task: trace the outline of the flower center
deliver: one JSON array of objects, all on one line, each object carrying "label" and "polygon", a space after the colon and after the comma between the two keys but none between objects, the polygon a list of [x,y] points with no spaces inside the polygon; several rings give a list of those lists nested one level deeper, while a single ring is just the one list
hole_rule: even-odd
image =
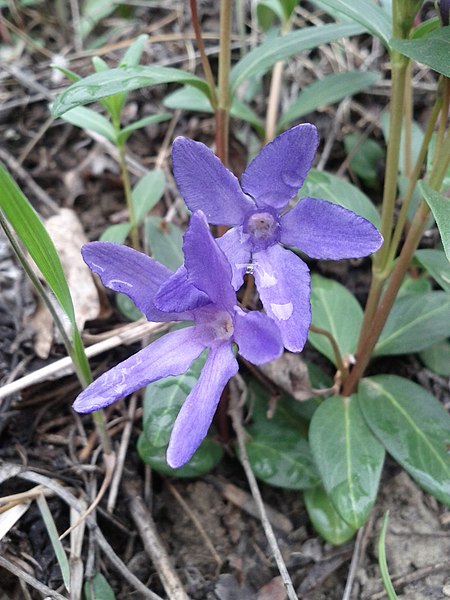
[{"label": "flower center", "polygon": [[247,236],[253,251],[263,250],[273,245],[279,241],[280,237],[280,224],[276,214],[268,209],[258,209],[247,216],[244,224],[243,231]]},{"label": "flower center", "polygon": [[205,332],[209,340],[212,337],[219,341],[227,340],[233,337],[234,331],[234,324],[232,315],[226,311],[214,305],[208,305],[197,309],[195,320],[197,325],[200,325]]}]

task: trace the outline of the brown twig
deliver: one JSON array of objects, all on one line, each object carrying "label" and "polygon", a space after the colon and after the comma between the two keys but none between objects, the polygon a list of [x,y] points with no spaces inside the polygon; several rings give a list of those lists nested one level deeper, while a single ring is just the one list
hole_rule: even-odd
[{"label": "brown twig", "polygon": [[32,587],[37,590],[45,596],[58,600],[67,600],[66,596],[64,596],[52,590],[47,586],[43,584],[17,565],[0,555],[0,566],[7,570]]}]

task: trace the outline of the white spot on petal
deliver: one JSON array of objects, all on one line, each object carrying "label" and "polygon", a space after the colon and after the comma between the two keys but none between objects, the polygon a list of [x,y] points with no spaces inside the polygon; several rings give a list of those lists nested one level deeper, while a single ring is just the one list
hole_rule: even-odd
[{"label": "white spot on petal", "polygon": [[270,307],[275,317],[280,320],[287,320],[291,317],[293,310],[293,304],[290,302],[282,304],[272,303],[271,302]]},{"label": "white spot on petal", "polygon": [[257,268],[259,277],[259,286],[263,288],[268,288],[277,285],[278,281],[274,274],[268,272],[264,270],[261,266],[254,262],[254,266]]},{"label": "white spot on petal", "polygon": [[133,288],[133,285],[128,282],[123,281],[118,279],[111,279],[108,284],[108,286],[116,285],[118,285],[116,284],[125,286],[129,288]]}]

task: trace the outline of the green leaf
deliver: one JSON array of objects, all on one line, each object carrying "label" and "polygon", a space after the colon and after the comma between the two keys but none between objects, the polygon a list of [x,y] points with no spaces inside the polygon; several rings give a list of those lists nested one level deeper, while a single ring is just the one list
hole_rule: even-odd
[{"label": "green leaf", "polygon": [[331,8],[335,12],[341,13],[352,20],[361,25],[376,37],[378,37],[388,49],[391,42],[389,40],[392,34],[392,25],[390,17],[381,7],[371,0],[359,0],[356,2],[353,0],[320,0],[320,5]]},{"label": "green leaf", "polygon": [[350,210],[372,222],[376,227],[380,227],[381,221],[380,216],[376,208],[370,199],[354,185],[347,181],[334,175],[313,169],[311,169],[300,193],[301,196],[307,196],[321,198],[342,206]]},{"label": "green leaf", "polygon": [[384,449],[371,432],[364,419],[355,396],[347,398],[336,396],[327,399],[315,412],[311,422],[309,436],[310,444],[316,464],[321,475],[324,487],[339,515],[352,527],[356,529],[364,524],[375,501],[384,459]]},{"label": "green leaf", "polygon": [[120,131],[117,137],[117,142],[120,144],[125,143],[130,135],[135,131],[146,126],[159,123],[171,119],[172,115],[169,113],[159,113],[159,114],[147,116],[134,122],[120,130]]},{"label": "green leaf", "polygon": [[154,169],[142,177],[135,186],[132,191],[132,199],[137,223],[141,223],[147,214],[160,200],[164,192],[166,181],[163,170],[159,169]]},{"label": "green leaf", "polygon": [[355,147],[357,148],[350,161],[350,166],[354,173],[364,181],[368,185],[374,187],[379,181],[379,166],[384,158],[385,154],[383,147],[377,141],[370,139],[366,139],[360,134],[356,133],[346,135],[343,140],[346,152],[349,156]]},{"label": "green leaf", "polygon": [[148,40],[148,35],[144,34],[138,36],[125,52],[119,65],[120,67],[129,66],[134,66],[138,65],[142,57],[143,52],[146,44]]},{"label": "green leaf", "polygon": [[432,291],[419,296],[415,294],[408,294],[397,299],[390,314],[374,351],[375,356],[406,354],[420,351],[450,336],[450,294],[442,291]]},{"label": "green leaf", "polygon": [[246,54],[232,69],[230,75],[230,91],[232,96],[241,84],[252,77],[256,77],[264,74],[277,62],[288,58],[302,51],[311,49],[339,38],[363,33],[364,28],[351,24],[328,24],[317,27],[309,27],[289,33],[283,36],[268,40]]},{"label": "green leaf", "polygon": [[58,564],[60,568],[66,590],[70,591],[70,568],[68,559],[61,541],[51,512],[44,494],[36,496],[36,502],[39,508],[57,560]]},{"label": "green leaf", "polygon": [[379,567],[385,589],[389,600],[399,600],[395,592],[389,573],[387,562],[385,541],[388,523],[389,511],[387,511],[384,516],[383,522],[377,547],[378,551],[378,559]]},{"label": "green leaf", "polygon": [[125,294],[117,293],[115,297],[118,310],[131,322],[137,321],[143,317],[143,314],[139,310],[131,299]]},{"label": "green leaf", "polygon": [[106,228],[103,232],[100,237],[100,241],[108,241],[117,243],[122,244],[124,243],[131,229],[131,225],[128,221],[124,223],[121,223],[112,225]]},{"label": "green leaf", "polygon": [[138,439],[137,447],[139,455],[143,462],[151,466],[154,470],[167,475],[171,475],[182,478],[193,477],[198,477],[206,474],[216,467],[223,455],[223,451],[220,445],[211,439],[207,437],[203,441],[189,462],[179,469],[172,469],[166,462],[166,448],[156,448],[149,443],[143,432]]},{"label": "green leaf", "polygon": [[97,572],[93,578],[86,581],[83,589],[86,600],[115,600],[115,595],[113,590],[105,577],[101,573]]},{"label": "green leaf", "polygon": [[371,429],[387,450],[422,487],[446,505],[450,505],[450,458],[448,450],[450,441],[450,416],[441,404],[428,392],[420,386],[396,375],[380,375],[362,380],[359,386],[358,399],[362,411]]},{"label": "green leaf", "polygon": [[430,249],[421,249],[416,251],[415,257],[421,265],[437,283],[441,286],[444,291],[450,292],[450,264],[444,252],[440,250]]},{"label": "green leaf", "polygon": [[345,543],[354,536],[356,529],[352,527],[344,521],[336,511],[329,497],[321,486],[303,491],[304,495],[305,505],[310,519],[315,530],[328,542],[334,545],[339,545]]},{"label": "green leaf", "polygon": [[427,277],[413,277],[407,273],[402,282],[401,286],[397,295],[397,298],[410,294],[416,294],[418,298],[422,295],[431,291],[432,287],[430,281]]},{"label": "green leaf", "polygon": [[[423,131],[419,124],[415,121],[411,121],[411,136],[409,152],[410,152],[410,162],[413,166],[418,158],[424,135]],[[403,127],[401,135],[398,169],[405,179],[404,183],[399,179],[399,187],[404,188],[402,192],[406,191],[406,188],[409,183],[409,173],[406,168],[406,137],[405,130]],[[389,140],[390,124],[390,118],[389,113],[386,112],[381,115],[380,122],[384,138],[387,144]]]},{"label": "green leaf", "polygon": [[205,81],[187,72],[175,68],[148,66],[136,66],[132,67],[121,67],[90,75],[73,84],[58,96],[52,106],[52,113],[55,118],[60,116],[72,108],[100,100],[105,97],[159,84],[172,83],[180,83],[192,85],[200,89],[205,95],[209,96],[209,88]]},{"label": "green leaf", "polygon": [[145,227],[146,238],[150,247],[152,255],[155,259],[174,271],[183,264],[184,259],[182,249],[183,233],[179,227],[159,217],[150,216],[146,218]]},{"label": "green leaf", "polygon": [[110,0],[86,0],[83,4],[83,9],[81,17],[79,30],[82,38],[86,38],[89,34],[100,21],[111,14],[116,10],[117,6],[115,3]]},{"label": "green leaf", "polygon": [[285,23],[288,22],[292,15],[294,9],[298,2],[298,0],[258,0],[256,11],[258,22],[265,32],[271,25],[276,14],[281,23]]},{"label": "green leaf", "polygon": [[354,71],[327,75],[321,80],[316,81],[303,89],[298,96],[281,117],[277,126],[281,130],[287,127],[293,122],[323,106],[327,106],[340,101],[344,98],[355,94],[371,86],[380,79],[380,74],[373,72]]},{"label": "green leaf", "polygon": [[443,341],[433,345],[421,352],[419,356],[421,360],[428,369],[443,377],[450,377],[450,343],[447,341]]},{"label": "green leaf", "polygon": [[[209,100],[203,93],[196,88],[190,87],[186,87],[175,91],[165,97],[163,103],[165,107],[175,110],[179,109],[194,112],[204,112],[209,114],[213,114],[213,109]],[[246,104],[242,102],[235,96],[232,100],[230,111],[230,115],[234,118],[248,122],[255,128],[258,133],[264,133],[264,126],[261,120],[253,110]]]},{"label": "green leaf", "polygon": [[173,425],[182,405],[199,379],[207,354],[203,353],[191,366],[185,373],[179,376],[169,377],[146,386],[144,398],[143,430],[149,444],[156,448],[167,447]]},{"label": "green leaf", "polygon": [[450,62],[448,59],[450,48],[450,26],[437,28],[426,35],[418,39],[407,40],[399,39],[390,39],[390,45],[397,51],[415,61],[426,65],[430,67],[435,71],[442,74],[447,77],[450,77]]},{"label": "green leaf", "polygon": [[[342,285],[337,282],[314,274],[312,280],[311,304],[312,310],[312,324],[328,331],[332,334],[338,346],[341,356],[350,355],[355,353],[362,321],[362,309],[355,297]],[[335,364],[335,356],[331,345],[327,337],[310,331],[308,339],[313,346]]]},{"label": "green leaf", "polygon": [[436,221],[441,237],[445,253],[450,262],[450,199],[444,196],[440,193],[434,190],[424,181],[420,181],[419,186],[423,195],[431,210]]},{"label": "green leaf", "polygon": [[63,120],[87,131],[92,131],[101,135],[110,141],[114,143],[116,142],[116,132],[110,121],[100,114],[91,109],[81,106],[79,106],[68,111],[61,117]]}]

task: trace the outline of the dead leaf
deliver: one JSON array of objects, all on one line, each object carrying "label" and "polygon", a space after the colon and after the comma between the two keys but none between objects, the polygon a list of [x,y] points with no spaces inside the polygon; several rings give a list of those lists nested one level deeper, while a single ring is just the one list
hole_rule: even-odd
[{"label": "dead leaf", "polygon": [[304,401],[309,399],[315,395],[311,387],[307,366],[298,354],[285,352],[280,358],[265,364],[258,367],[261,372],[281,389],[299,401]]},{"label": "dead leaf", "polygon": [[257,595],[256,600],[287,600],[287,595],[285,587],[281,576],[276,576],[278,577],[273,578],[270,582],[266,584],[258,591]]}]

